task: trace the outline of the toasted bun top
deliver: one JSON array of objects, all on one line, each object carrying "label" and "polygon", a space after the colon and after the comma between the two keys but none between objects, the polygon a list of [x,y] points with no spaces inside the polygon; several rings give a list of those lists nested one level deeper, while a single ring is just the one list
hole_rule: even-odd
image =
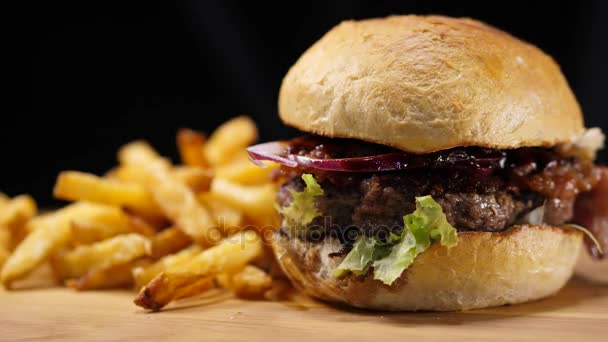
[{"label": "toasted bun top", "polygon": [[410,152],[423,153],[460,146],[480,146],[504,149],[526,146],[550,146],[573,142],[584,130],[581,110],[559,67],[554,60],[537,48],[495,28],[474,20],[434,16],[394,16],[386,18],[344,22],[335,27],[305,52],[287,74],[282,83],[279,99],[280,116],[284,122],[305,131],[331,137],[354,138],[391,146]]}]

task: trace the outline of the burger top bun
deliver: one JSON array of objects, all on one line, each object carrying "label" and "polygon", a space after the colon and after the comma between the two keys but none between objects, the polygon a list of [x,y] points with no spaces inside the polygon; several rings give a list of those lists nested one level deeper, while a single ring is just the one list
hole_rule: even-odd
[{"label": "burger top bun", "polygon": [[304,131],[331,137],[353,138],[391,146],[409,152],[424,153],[461,146],[480,146],[502,149],[529,146],[551,146],[571,143],[584,132],[581,110],[559,67],[553,59],[537,48],[502,31],[477,21],[436,16],[394,16],[386,18],[344,22],[335,27],[305,52],[287,74],[280,89],[279,110],[282,121]]}]

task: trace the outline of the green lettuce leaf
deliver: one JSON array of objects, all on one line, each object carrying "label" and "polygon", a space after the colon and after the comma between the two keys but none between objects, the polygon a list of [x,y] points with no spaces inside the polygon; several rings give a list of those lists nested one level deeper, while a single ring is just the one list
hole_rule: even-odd
[{"label": "green lettuce leaf", "polygon": [[299,192],[292,189],[289,190],[292,197],[292,201],[289,206],[283,208],[277,207],[277,211],[281,214],[291,227],[301,228],[312,222],[317,217],[322,215],[316,207],[314,197],[323,195],[324,191],[315,179],[312,174],[303,174],[301,177],[306,185],[303,191]]},{"label": "green lettuce leaf", "polygon": [[456,245],[458,241],[456,231],[456,229],[448,223],[441,206],[429,195],[428,196],[416,197],[416,210],[411,214],[405,216],[404,219],[406,227],[410,227],[415,233],[417,229],[428,231],[430,238],[433,242],[438,242],[447,247],[452,247]]},{"label": "green lettuce leaf", "polygon": [[352,249],[337,268],[335,269],[333,273],[335,277],[341,277],[350,271],[358,275],[362,275],[367,273],[369,267],[373,261],[376,242],[374,238],[362,236],[355,242]]},{"label": "green lettuce leaf", "polygon": [[338,267],[334,273],[337,278],[350,271],[358,275],[365,274],[372,266],[374,277],[386,284],[391,285],[413,262],[416,257],[430,247],[432,243],[438,242],[447,247],[455,246],[458,242],[456,229],[448,223],[440,205],[429,196],[416,197],[416,210],[412,213],[404,216],[404,228],[401,236],[391,236],[388,242],[381,242],[369,237],[360,237],[344,260]]},{"label": "green lettuce leaf", "polygon": [[403,271],[412,264],[416,256],[427,248],[430,243],[426,245],[423,243],[420,244],[411,232],[406,232],[401,241],[392,247],[389,254],[384,258],[374,261],[373,264],[374,279],[380,280],[384,283],[390,285],[401,275]]}]

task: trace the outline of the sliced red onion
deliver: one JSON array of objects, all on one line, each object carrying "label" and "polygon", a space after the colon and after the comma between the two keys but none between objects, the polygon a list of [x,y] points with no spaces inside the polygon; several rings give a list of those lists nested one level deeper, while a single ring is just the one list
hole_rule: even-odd
[{"label": "sliced red onion", "polygon": [[331,171],[356,172],[370,172],[389,171],[428,167],[465,166],[473,167],[483,173],[490,173],[493,168],[504,166],[504,155],[485,155],[478,157],[458,151],[420,155],[396,152],[362,157],[344,158],[322,159],[299,155],[286,153],[289,143],[280,141],[264,143],[247,148],[251,160],[258,165],[263,166],[260,161],[265,160],[273,161],[292,168],[299,166],[315,169]]},{"label": "sliced red onion", "polygon": [[262,168],[266,167],[261,161],[265,160],[277,162],[283,165],[294,168],[298,166],[298,162],[283,157],[284,151],[286,144],[282,142],[269,142],[255,145],[247,148],[248,153],[251,161]]}]

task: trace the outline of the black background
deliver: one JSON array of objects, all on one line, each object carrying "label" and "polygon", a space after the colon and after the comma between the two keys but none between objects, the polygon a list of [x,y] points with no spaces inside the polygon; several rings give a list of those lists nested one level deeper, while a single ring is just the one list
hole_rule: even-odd
[{"label": "black background", "polygon": [[[434,13],[478,18],[537,45],[550,54],[560,63],[584,110],[588,126],[608,127],[603,101],[608,95],[605,84],[608,74],[607,60],[608,6],[606,1],[537,2],[495,1],[477,2],[449,1],[410,1],[353,1],[301,2],[285,1],[274,4],[251,1],[238,3],[227,1],[126,1],[22,2],[4,11],[8,26],[3,44],[6,92],[0,122],[0,144],[2,151],[0,174],[0,190],[12,195],[26,192],[35,195],[43,205],[51,205],[51,190],[56,174],[62,169],[74,169],[100,173],[114,165],[116,149],[122,144],[136,138],[146,138],[164,154],[175,157],[174,135],[177,128],[185,126],[208,131],[231,116],[247,113],[258,122],[262,139],[267,140],[287,137],[296,133],[281,124],[277,117],[277,94],[283,74],[305,49],[341,20],[410,13]],[[600,159],[607,161],[605,152]]]}]

